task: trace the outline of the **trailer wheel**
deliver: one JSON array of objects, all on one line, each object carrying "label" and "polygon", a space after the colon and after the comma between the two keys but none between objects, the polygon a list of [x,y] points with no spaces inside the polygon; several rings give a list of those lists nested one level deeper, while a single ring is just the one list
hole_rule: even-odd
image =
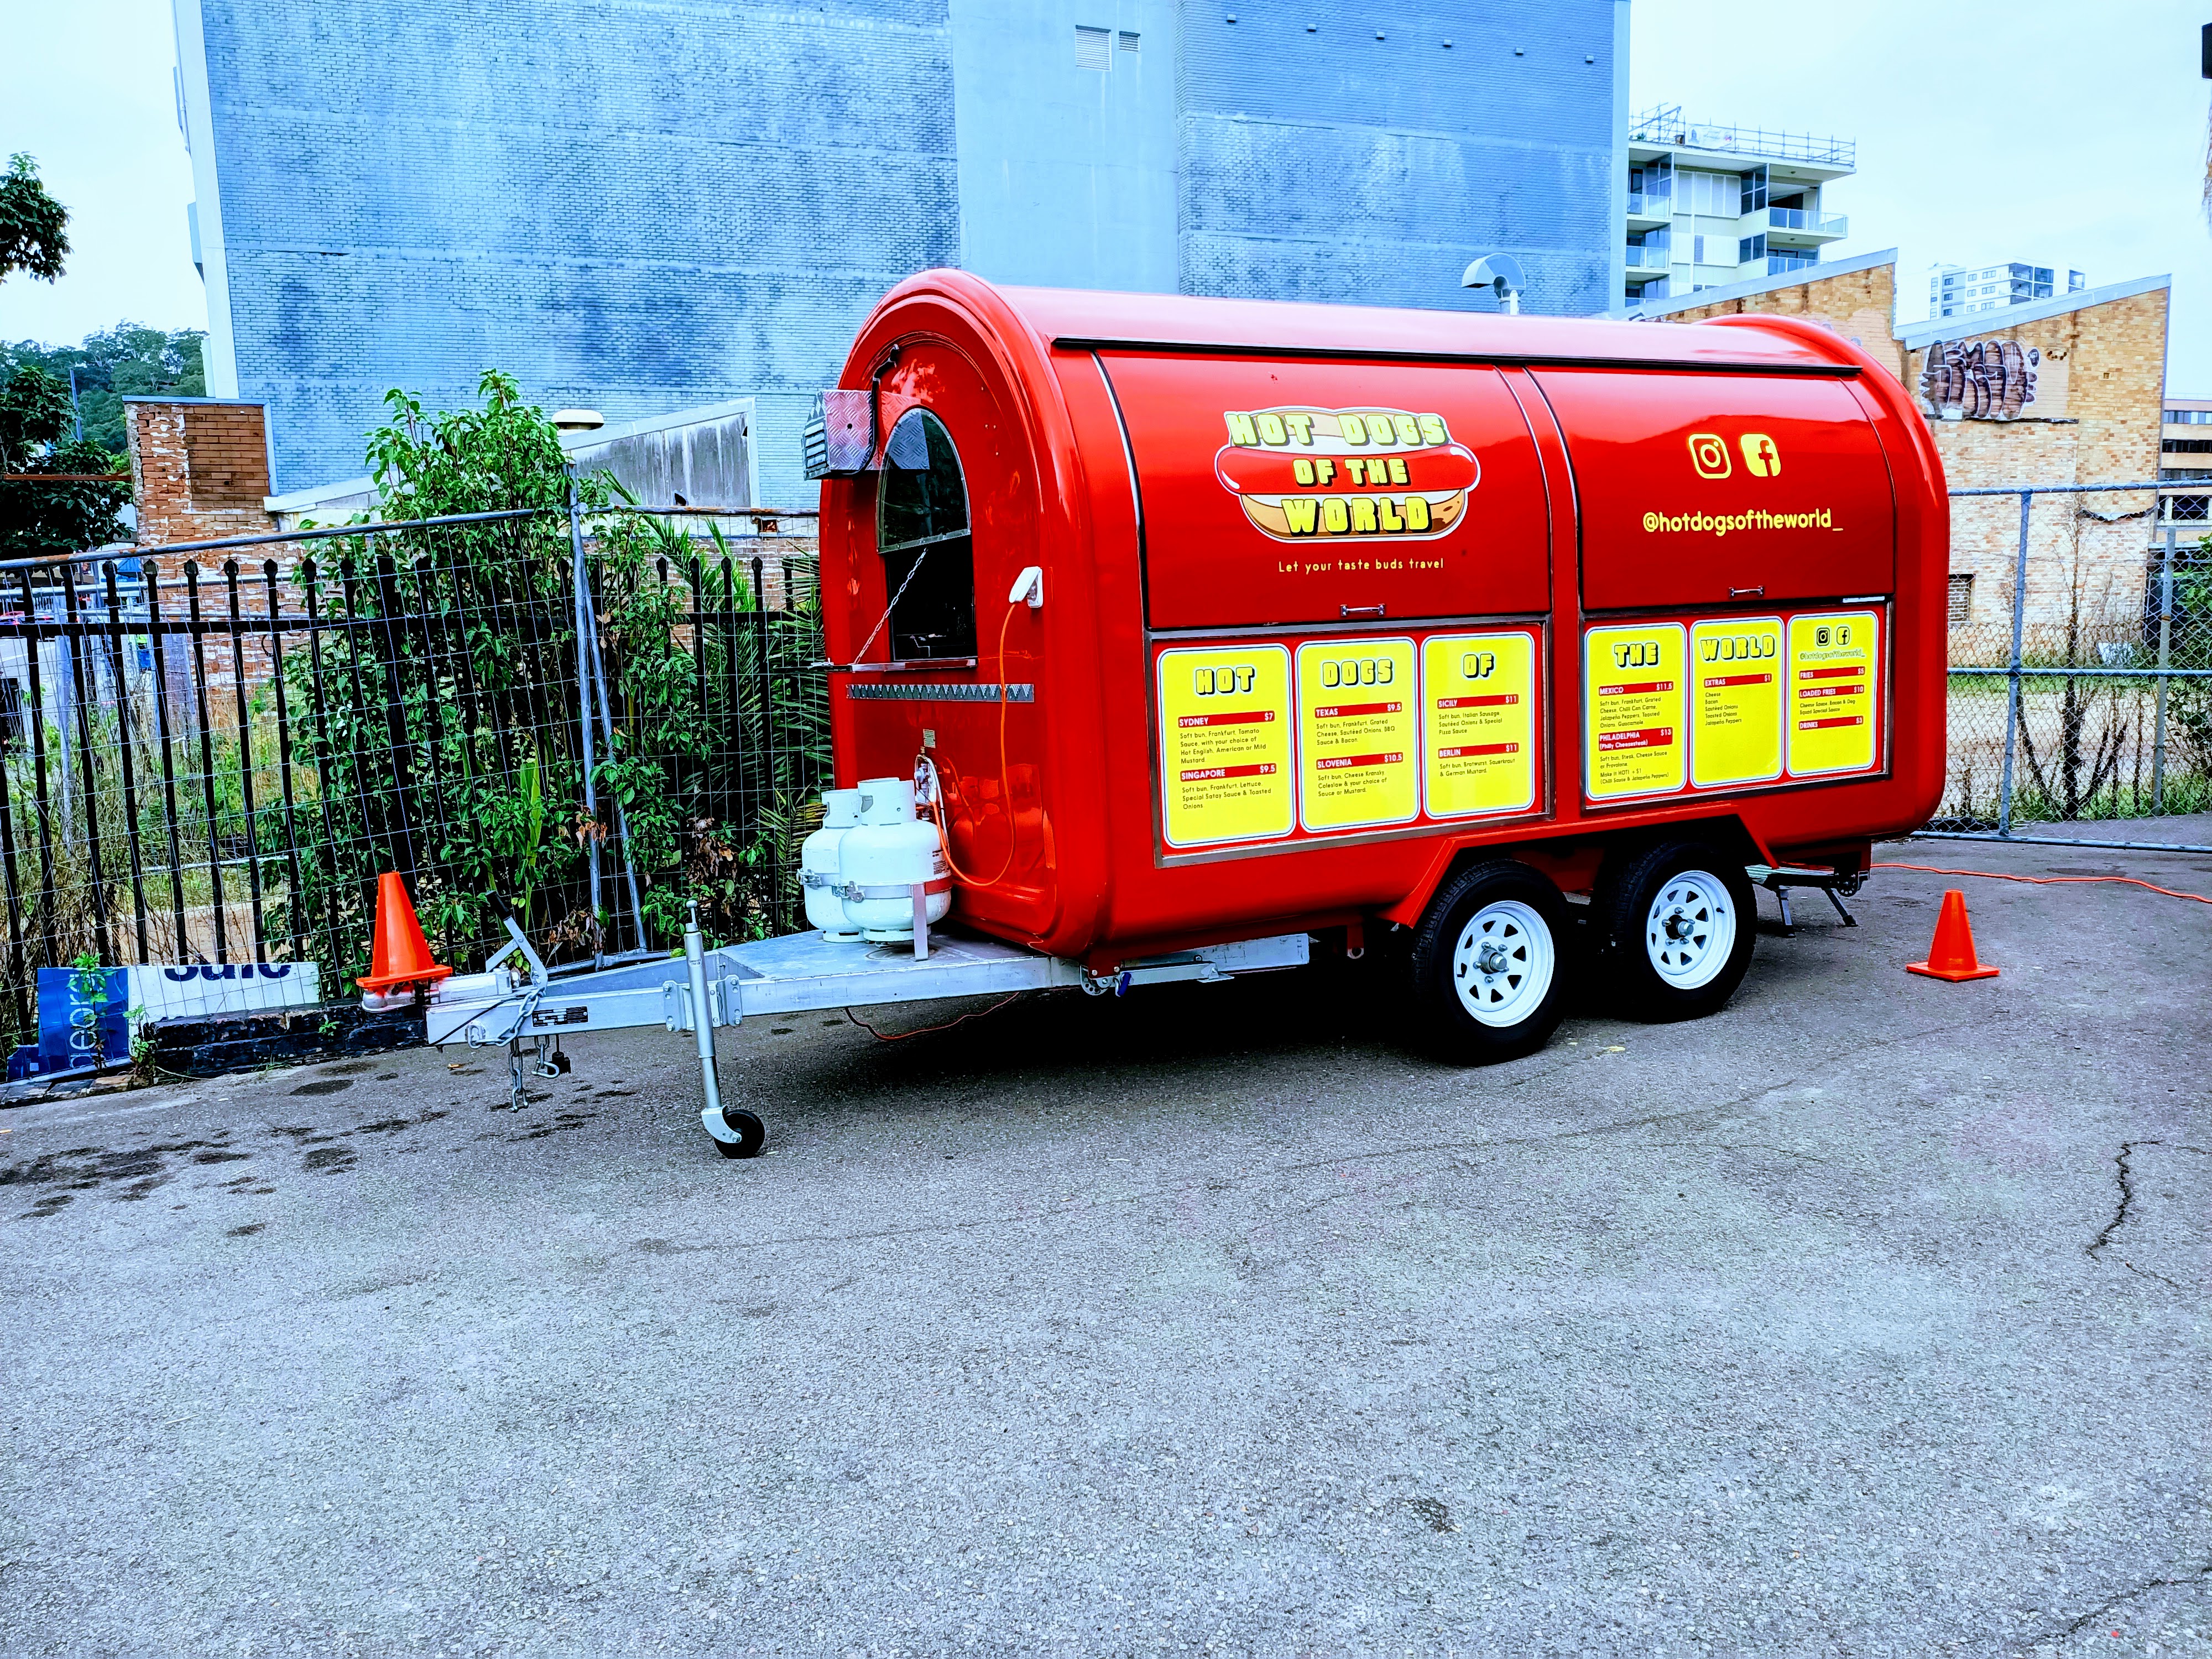
[{"label": "trailer wheel", "polygon": [[1562,939],[1566,908],[1556,887],[1538,872],[1511,860],[1499,860],[1470,866],[1446,882],[1431,901],[1415,932],[1411,959],[1413,1001],[1425,1044],[1441,1057],[1462,1063],[1487,1063],[1520,1057],[1544,1046],[1563,1012]]},{"label": "trailer wheel", "polygon": [[1608,948],[1617,988],[1631,1016],[1656,1023],[1695,1018],[1717,1012],[1729,1000],[1747,972],[1753,948],[1756,911],[1752,884],[1742,865],[1703,843],[1674,840],[1660,843],[1622,861],[1601,878],[1594,908]]},{"label": "trailer wheel", "polygon": [[716,1151],[726,1158],[749,1158],[758,1155],[765,1145],[765,1125],[757,1115],[738,1108],[726,1106],[721,1109],[722,1121],[738,1138],[734,1141],[726,1141],[717,1136],[710,1136]]}]

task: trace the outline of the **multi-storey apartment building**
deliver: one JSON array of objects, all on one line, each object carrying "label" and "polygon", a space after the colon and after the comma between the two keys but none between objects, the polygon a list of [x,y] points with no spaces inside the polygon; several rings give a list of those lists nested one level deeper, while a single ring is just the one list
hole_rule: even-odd
[{"label": "multi-storey apartment building", "polygon": [[1956,265],[1938,265],[1930,271],[1929,319],[1936,320],[2014,305],[2049,300],[2083,289],[2088,285],[2081,270],[2010,261],[1972,269]]},{"label": "multi-storey apartment building", "polygon": [[1855,172],[1856,142],[1684,120],[1679,105],[1660,105],[1640,114],[1630,126],[1624,305],[1679,298],[1701,290],[1793,271],[1818,264],[1821,249],[1847,235],[1848,220],[1823,209],[1824,187]]},{"label": "multi-storey apartment building", "polygon": [[2160,467],[2161,521],[2212,529],[2212,398],[2189,398],[2169,396],[2165,401],[2161,428]]}]

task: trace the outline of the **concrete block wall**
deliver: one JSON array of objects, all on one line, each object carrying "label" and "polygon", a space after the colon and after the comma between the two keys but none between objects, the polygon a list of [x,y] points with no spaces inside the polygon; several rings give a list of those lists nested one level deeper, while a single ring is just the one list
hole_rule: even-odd
[{"label": "concrete block wall", "polygon": [[1464,267],[1484,253],[1512,252],[1528,275],[1524,309],[1564,315],[1602,312],[1613,295],[1626,114],[1614,94],[1616,58],[1626,51],[1626,9],[1609,0],[1568,0],[1514,9],[1390,0],[1355,6],[1288,8],[1225,3],[1184,7],[1180,154],[1181,282],[1184,292],[1445,309],[1495,308],[1495,299],[1459,287]]},{"label": "concrete block wall", "polygon": [[805,504],[796,444],[812,392],[829,381],[867,306],[905,274],[958,258],[951,70],[945,0],[833,0],[801,9],[726,0],[668,0],[645,10],[579,0],[373,0],[336,8],[280,5],[270,0],[179,0],[199,7],[205,38],[239,386],[270,406],[278,490],[301,489],[363,471],[362,441],[395,385],[448,408],[472,401],[483,369],[506,368],[548,408],[582,401],[617,421],[748,395],[759,399],[764,497],[771,505]]}]

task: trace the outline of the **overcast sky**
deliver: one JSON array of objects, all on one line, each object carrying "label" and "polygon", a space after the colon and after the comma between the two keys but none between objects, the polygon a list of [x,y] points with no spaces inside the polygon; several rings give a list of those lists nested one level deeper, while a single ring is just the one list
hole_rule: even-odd
[{"label": "overcast sky", "polygon": [[[1831,190],[1827,209],[1849,214],[1853,235],[1829,257],[1899,246],[1900,319],[1923,316],[1929,264],[2018,259],[2084,270],[2093,285],[2169,272],[2174,282],[2168,389],[2179,395],[2212,396],[2212,242],[2200,204],[2211,83],[2199,78],[2197,32],[2212,14],[2209,0],[1853,0],[1844,4],[1767,0],[1634,0],[1631,107],[1673,101],[1695,118],[1856,138],[1859,173]],[[173,33],[167,0],[7,0],[9,51],[0,54],[0,153],[28,149],[72,216],[69,272],[53,287],[16,276],[0,285],[0,338],[70,342],[125,318],[170,327],[205,325],[205,301],[190,259],[183,207],[192,188],[173,112]]]}]

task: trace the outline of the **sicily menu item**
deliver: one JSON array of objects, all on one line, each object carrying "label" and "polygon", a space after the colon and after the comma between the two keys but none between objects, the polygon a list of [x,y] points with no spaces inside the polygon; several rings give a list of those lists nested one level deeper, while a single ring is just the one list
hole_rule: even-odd
[{"label": "sicily menu item", "polygon": [[1281,646],[1257,645],[1166,650],[1157,659],[1163,829],[1169,846],[1183,848],[1287,836],[1294,826],[1289,652]]},{"label": "sicily menu item", "polygon": [[1422,783],[1425,811],[1433,818],[1456,817],[1526,811],[1536,799],[1534,701],[1537,654],[1535,636],[1525,631],[1431,635],[1422,646],[1423,750]]},{"label": "sicily menu item", "polygon": [[1297,676],[1301,767],[1298,817],[1306,830],[1319,831],[1407,823],[1418,816],[1417,746],[1417,694],[1414,647],[1410,638],[1309,641],[1297,648]]},{"label": "sicily menu item", "polygon": [[1789,669],[1788,764],[1791,775],[1802,776],[1870,769],[1878,754],[1877,694],[1880,617],[1873,611],[1806,613],[1790,617],[1788,632]]},{"label": "sicily menu item", "polygon": [[1593,627],[1585,633],[1584,713],[1585,789],[1589,799],[1600,801],[1677,792],[1685,786],[1686,631],[1678,623]]},{"label": "sicily menu item", "polygon": [[1692,688],[1692,781],[1699,788],[1771,781],[1780,778],[1783,769],[1783,623],[1778,617],[1697,622],[1691,629]]}]

